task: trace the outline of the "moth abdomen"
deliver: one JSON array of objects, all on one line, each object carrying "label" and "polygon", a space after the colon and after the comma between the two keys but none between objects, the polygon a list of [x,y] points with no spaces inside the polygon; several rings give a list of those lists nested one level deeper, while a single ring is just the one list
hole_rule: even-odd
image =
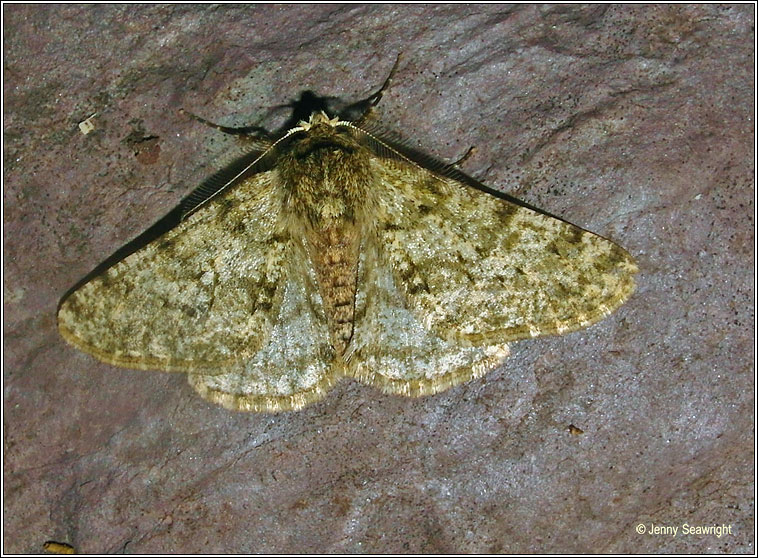
[{"label": "moth abdomen", "polygon": [[359,230],[354,224],[350,223],[320,231],[312,231],[309,235],[309,256],[313,265],[319,290],[323,301],[332,343],[338,355],[344,354],[352,337],[355,317],[355,301],[357,290],[357,277],[360,243],[361,239]]}]

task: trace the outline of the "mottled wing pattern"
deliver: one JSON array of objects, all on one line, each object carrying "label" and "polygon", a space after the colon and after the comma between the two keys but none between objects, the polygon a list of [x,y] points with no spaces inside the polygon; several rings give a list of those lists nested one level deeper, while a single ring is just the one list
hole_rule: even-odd
[{"label": "mottled wing pattern", "polygon": [[404,295],[407,306],[424,325],[443,339],[464,344],[485,345],[579,329],[598,321],[619,307],[634,291],[633,276],[637,267],[630,255],[614,243],[567,223],[520,206],[450,178],[427,171],[400,156],[394,158],[374,157],[371,165],[381,187],[377,188],[378,206],[387,208],[376,219],[379,265],[387,266]]},{"label": "mottled wing pattern", "polygon": [[172,371],[216,373],[255,354],[268,342],[284,295],[283,286],[288,278],[286,262],[291,242],[280,223],[282,193],[271,170],[249,177],[204,206],[173,229],[127,257],[70,294],[63,302],[58,313],[59,330],[69,342],[105,362],[130,368]]},{"label": "mottled wing pattern", "polygon": [[237,361],[216,374],[190,373],[188,381],[203,397],[231,409],[249,411],[279,411],[299,408],[322,397],[331,386],[341,375],[334,362],[334,351],[329,342],[329,332],[321,298],[315,284],[314,272],[299,244],[294,243],[289,258],[288,275],[282,286],[282,299],[274,322],[265,342],[255,353]]},{"label": "mottled wing pattern", "polygon": [[410,396],[418,396],[440,392],[453,385],[481,376],[498,365],[510,353],[505,343],[481,344],[477,346],[454,339],[445,339],[428,328],[419,312],[408,304],[403,282],[397,278],[392,269],[379,259],[376,241],[368,241],[361,259],[358,296],[356,302],[356,322],[348,362],[347,374],[386,392]]}]

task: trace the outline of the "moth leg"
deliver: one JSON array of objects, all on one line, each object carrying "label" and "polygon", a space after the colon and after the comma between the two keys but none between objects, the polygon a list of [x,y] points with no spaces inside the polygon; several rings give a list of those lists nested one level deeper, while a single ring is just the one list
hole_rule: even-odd
[{"label": "moth leg", "polygon": [[366,99],[353,104],[352,106],[366,106],[361,115],[356,119],[356,123],[363,122],[371,117],[374,108],[380,101],[383,96],[384,92],[388,89],[397,70],[403,53],[398,53],[396,60],[387,78],[380,88]]},{"label": "moth leg", "polygon": [[376,106],[380,101],[385,91],[388,89],[397,70],[401,59],[402,53],[398,53],[396,60],[388,76],[383,84],[378,91],[371,95],[367,100],[370,104],[371,107]]},{"label": "moth leg", "polygon": [[269,132],[261,126],[229,127],[217,124],[209,121],[184,109],[179,109],[179,113],[220,131],[227,134],[240,136],[252,142],[261,149],[265,149],[270,146],[272,140]]},{"label": "moth leg", "polygon": [[476,151],[476,146],[471,146],[466,152],[465,154],[458,159],[450,163],[450,166],[454,166],[458,167],[471,157],[470,156]]}]

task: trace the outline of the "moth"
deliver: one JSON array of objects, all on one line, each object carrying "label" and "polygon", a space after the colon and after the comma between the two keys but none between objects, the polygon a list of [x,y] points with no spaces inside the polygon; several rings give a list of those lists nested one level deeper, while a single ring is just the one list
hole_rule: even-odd
[{"label": "moth", "polygon": [[510,341],[573,331],[590,325],[609,315],[632,295],[637,267],[631,255],[614,243],[483,186],[453,166],[427,157],[380,131],[374,109],[397,69],[397,62],[382,88],[363,102],[358,117],[349,119],[318,110],[276,136],[256,128],[232,129],[214,125],[226,132],[247,134],[253,143],[250,152],[189,195],[176,210],[173,227],[100,267],[66,295],[59,305],[58,322],[61,335],[72,345],[106,363],[122,367],[187,373],[190,385],[205,398],[231,409],[269,412],[298,409],[323,397],[339,378],[351,377],[391,394],[423,397],[480,376],[504,362]]}]

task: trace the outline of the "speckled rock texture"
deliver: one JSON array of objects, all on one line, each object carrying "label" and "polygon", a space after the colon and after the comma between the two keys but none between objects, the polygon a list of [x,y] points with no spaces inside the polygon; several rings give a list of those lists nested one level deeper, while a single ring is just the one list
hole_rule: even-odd
[{"label": "speckled rock texture", "polygon": [[[5,5],[4,10],[4,553],[35,553],[48,540],[70,543],[85,553],[453,553],[604,552],[753,553],[754,548],[754,158],[754,6],[257,5],[151,5]],[[228,125],[258,124],[275,129],[289,117],[287,105],[308,90],[354,102],[380,86],[399,51],[405,54],[394,84],[379,106],[384,123],[430,154],[452,160],[476,146],[464,169],[481,181],[623,245],[639,262],[638,290],[612,317],[577,333],[516,343],[505,365],[482,378],[431,397],[406,400],[345,379],[322,401],[301,411],[274,415],[233,413],[199,398],[182,376],[107,367],[67,345],[56,332],[56,305],[67,290],[107,256],[155,222],[223,161],[241,142],[178,114],[180,107]],[[94,130],[85,136],[77,125],[95,113]]]}]

